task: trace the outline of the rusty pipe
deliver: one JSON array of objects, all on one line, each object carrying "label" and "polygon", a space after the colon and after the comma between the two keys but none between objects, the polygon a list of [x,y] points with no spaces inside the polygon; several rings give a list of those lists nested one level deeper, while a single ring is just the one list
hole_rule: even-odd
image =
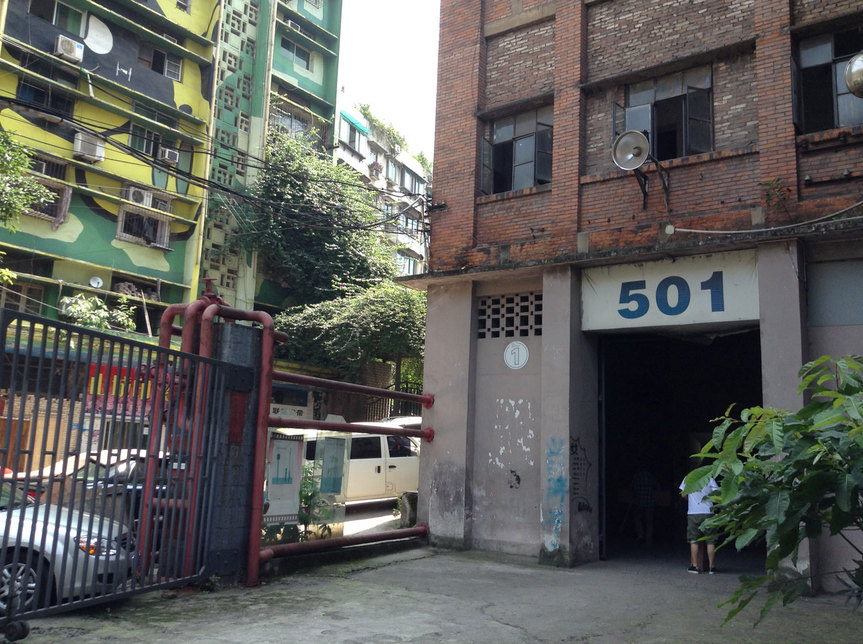
[{"label": "rusty pipe", "polygon": [[274,371],[273,378],[278,381],[307,385],[313,387],[331,389],[412,402],[421,403],[424,408],[429,409],[434,404],[434,396],[430,394],[415,394],[351,383],[280,371]]},{"label": "rusty pipe", "polygon": [[266,562],[279,557],[338,549],[344,547],[379,542],[396,540],[414,537],[426,538],[430,532],[427,524],[421,524],[413,528],[394,530],[370,534],[354,535],[346,537],[340,537],[285,544],[279,544],[260,549],[260,562]]}]

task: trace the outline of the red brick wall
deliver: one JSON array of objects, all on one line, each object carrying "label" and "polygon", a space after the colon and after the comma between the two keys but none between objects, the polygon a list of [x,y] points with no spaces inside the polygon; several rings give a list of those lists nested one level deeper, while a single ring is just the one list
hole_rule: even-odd
[{"label": "red brick wall", "polygon": [[[794,133],[791,110],[792,7],[787,0],[666,2],[659,0],[614,0],[590,3],[558,0],[553,18],[501,30],[486,43],[479,20],[511,19],[513,10],[527,7],[526,0],[485,0],[481,4],[443,0],[434,200],[447,202],[449,209],[433,214],[431,269],[437,271],[609,256],[623,257],[711,239],[678,232],[670,241],[662,237],[666,222],[680,228],[750,231],[763,225],[779,225],[832,212],[863,198],[863,127],[800,137]],[[623,104],[626,84],[642,78],[653,78],[701,64],[712,65],[715,152],[666,162],[670,177],[669,210],[665,206],[658,173],[648,164],[649,208],[642,210],[642,194],[632,173],[621,172],[610,161],[612,101]],[[553,183],[539,190],[477,198],[479,110],[497,108],[550,89],[552,77],[555,103]],[[861,2],[818,2],[806,0],[794,3],[795,18],[812,21],[840,17],[863,21]],[[784,192],[782,203],[768,204],[763,184],[778,181]],[[554,48],[540,40],[553,34]]]},{"label": "red brick wall", "polygon": [[488,40],[487,79],[485,93],[486,104],[491,106],[503,104],[554,90],[554,21],[547,21],[521,30],[508,32],[502,35]]},{"label": "red brick wall", "polygon": [[837,17],[863,13],[863,7],[860,0],[795,0],[791,1],[793,21],[796,26],[812,23]]},{"label": "red brick wall", "polygon": [[594,81],[617,76],[635,69],[647,69],[742,41],[754,37],[753,12],[754,0],[679,0],[672,2],[633,0],[615,0],[590,6],[588,10],[587,52],[590,79]]}]

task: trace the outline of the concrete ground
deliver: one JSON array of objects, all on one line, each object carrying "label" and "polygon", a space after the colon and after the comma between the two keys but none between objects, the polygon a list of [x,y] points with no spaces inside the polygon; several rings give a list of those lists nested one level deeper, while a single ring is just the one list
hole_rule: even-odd
[{"label": "concrete ground", "polygon": [[684,550],[621,552],[609,560],[567,569],[539,566],[531,559],[495,555],[474,551],[456,552],[418,546],[398,552],[300,570],[251,589],[233,587],[204,592],[194,589],[153,593],[87,610],[32,621],[29,644],[67,642],[86,644],[136,642],[272,643],[297,642],[474,642],[478,643],[557,642],[850,642],[863,640],[863,611],[853,612],[840,597],[802,598],[790,607],[775,607],[758,628],[752,628],[759,608],[750,607],[723,628],[725,610],[716,607],[736,589],[738,574],[753,571],[753,559],[738,555],[719,558],[720,575],[687,574],[688,553]]}]

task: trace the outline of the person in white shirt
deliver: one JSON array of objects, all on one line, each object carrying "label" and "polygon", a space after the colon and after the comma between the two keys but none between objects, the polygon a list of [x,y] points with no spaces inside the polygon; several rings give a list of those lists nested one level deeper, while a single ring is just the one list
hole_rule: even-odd
[{"label": "person in white shirt", "polygon": [[680,484],[681,496],[688,500],[687,525],[687,540],[690,545],[690,552],[691,564],[687,571],[696,574],[702,572],[700,564],[703,560],[703,550],[705,546],[709,565],[708,571],[710,575],[716,573],[715,560],[715,545],[716,535],[702,529],[703,522],[712,515],[712,504],[708,496],[719,488],[715,480],[711,477],[707,484],[700,490],[687,495],[683,493],[684,483]]}]

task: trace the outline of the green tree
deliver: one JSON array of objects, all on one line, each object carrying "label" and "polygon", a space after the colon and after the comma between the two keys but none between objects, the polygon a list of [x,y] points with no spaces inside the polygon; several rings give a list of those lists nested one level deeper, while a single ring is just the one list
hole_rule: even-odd
[{"label": "green tree", "polygon": [[[17,143],[8,132],[0,130],[0,226],[14,232],[21,214],[29,208],[55,200],[55,195],[26,172],[30,166],[31,159],[24,146]],[[0,284],[11,284],[16,277],[15,273],[4,267],[0,267]],[[0,262],[5,254],[0,251]]]},{"label": "green tree", "polygon": [[257,251],[267,272],[287,287],[291,293],[291,304],[300,305],[315,303],[358,292],[396,274],[389,247],[379,233],[380,214],[374,206],[374,196],[362,183],[358,174],[347,166],[334,163],[315,146],[312,135],[292,135],[276,132],[271,138],[267,152],[267,163],[255,187],[255,195],[264,205],[242,218],[240,234],[233,240],[237,246]]},{"label": "green tree", "polygon": [[31,158],[25,147],[17,143],[8,132],[0,130],[0,225],[10,230],[15,230],[19,216],[26,210],[34,206],[52,202],[56,196],[42,185],[33,177],[27,174],[31,162]]},{"label": "green tree", "polygon": [[405,288],[388,281],[355,295],[290,310],[275,317],[275,327],[289,336],[289,341],[280,348],[281,355],[288,359],[332,368],[347,376],[355,375],[362,365],[378,360],[396,362],[397,373],[402,359],[421,356],[424,344],[425,294]]},{"label": "green tree", "polygon": [[110,328],[131,331],[135,331],[135,323],[133,318],[135,307],[129,306],[125,297],[121,297],[118,304],[112,308],[94,296],[88,298],[81,293],[72,296],[64,297],[60,300],[62,315],[79,325],[100,330],[105,330]]},{"label": "green tree", "polygon": [[[733,545],[739,549],[763,539],[767,550],[764,576],[741,576],[741,586],[724,605],[730,605],[727,622],[751,602],[765,585],[769,590],[758,621],[779,601],[786,605],[799,597],[806,588],[807,579],[789,573],[785,560],[796,564],[798,549],[803,539],[820,537],[826,531],[847,541],[862,558],[863,554],[847,536],[845,529],[863,529],[863,367],[859,356],[846,356],[836,360],[826,356],[802,366],[800,391],[811,401],[797,412],[751,407],[733,417],[730,407],[714,430],[712,439],[698,455],[712,462],[694,470],[686,477],[685,492],[700,489],[712,475],[720,484],[716,514],[707,521],[724,535],[721,545]],[[848,589],[849,597],[858,607],[863,599],[863,559],[855,560],[853,569],[844,571],[843,581]]]}]

